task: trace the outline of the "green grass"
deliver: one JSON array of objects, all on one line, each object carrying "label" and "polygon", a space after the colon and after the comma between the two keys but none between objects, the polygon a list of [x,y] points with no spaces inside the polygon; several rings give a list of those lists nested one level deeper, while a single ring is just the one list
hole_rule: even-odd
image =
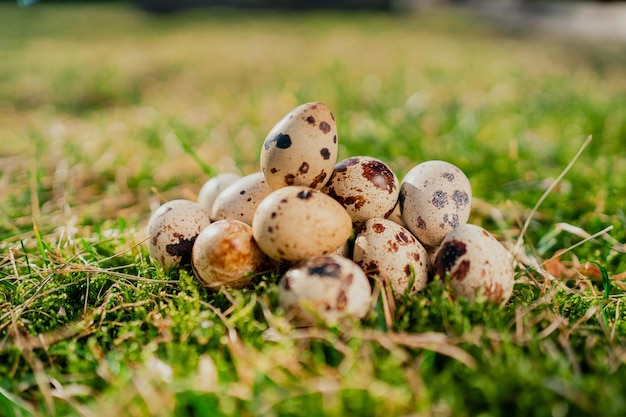
[{"label": "green grass", "polygon": [[[0,4],[0,364],[0,416],[78,415],[285,416],[493,415],[546,416],[585,415],[623,416],[626,411],[626,341],[624,196],[626,192],[626,46],[500,32],[458,12],[409,15],[357,13],[282,14],[217,10],[168,16],[150,16],[120,5],[39,5],[26,9]],[[258,276],[252,288],[213,293],[201,288],[185,269],[166,274],[149,259],[144,241],[146,221],[158,203],[175,198],[194,198],[208,173],[236,170],[246,174],[258,170],[258,152],[268,130],[291,108],[308,101],[323,101],[333,110],[339,126],[340,158],[363,153],[387,161],[400,177],[417,163],[441,158],[460,166],[470,178],[476,200],[470,221],[484,226],[511,248],[531,213],[516,271],[516,288],[507,306],[453,301],[444,282],[432,281],[423,293],[399,303],[392,317],[385,317],[380,302],[363,321],[337,327],[292,328],[277,305],[277,275]],[[534,213],[533,207],[570,162],[589,134],[593,141]],[[610,227],[610,231],[585,241],[591,235]]]}]

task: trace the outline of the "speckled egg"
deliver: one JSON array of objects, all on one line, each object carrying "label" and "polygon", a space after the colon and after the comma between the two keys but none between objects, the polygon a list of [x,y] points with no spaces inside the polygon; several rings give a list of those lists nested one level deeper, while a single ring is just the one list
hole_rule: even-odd
[{"label": "speckled egg", "polygon": [[230,219],[239,220],[251,226],[254,214],[258,206],[265,197],[272,191],[268,185],[263,174],[258,172],[243,177],[236,181],[221,192],[217,197],[213,205],[211,215],[212,221]]},{"label": "speckled egg", "polygon": [[332,176],[322,191],[332,197],[341,204],[351,216],[353,223],[360,224],[371,218],[385,218],[392,212],[397,203],[400,188],[398,179],[393,171],[383,162],[375,158],[367,156],[357,156],[344,159],[336,164]]},{"label": "speckled egg", "polygon": [[479,226],[471,224],[465,224],[456,228],[446,236],[438,252],[435,263],[435,268],[440,278],[449,275],[452,293],[457,296],[464,296],[472,302],[482,295],[493,301],[505,303],[511,296],[514,284],[514,271],[512,267],[510,253],[489,232]]},{"label": "speckled egg", "polygon": [[352,231],[352,225],[351,218],[341,205],[327,195],[318,190],[300,186],[288,186],[274,191],[263,200],[257,209],[252,223],[254,237],[262,251],[273,259],[283,261],[300,261],[309,257],[333,252],[346,242]]},{"label": "speckled egg", "polygon": [[321,189],[330,178],[337,159],[338,150],[337,131],[335,120],[333,114],[324,104],[317,102],[302,104],[286,115],[272,128],[264,142],[260,157],[260,165],[269,185],[273,189],[294,185],[304,186],[315,189]]},{"label": "speckled egg", "polygon": [[381,278],[387,280],[397,298],[399,298],[408,291],[413,294],[423,289],[427,283],[431,266],[427,251],[417,239],[407,229],[391,220],[380,218],[372,218],[365,223],[355,239],[353,253],[353,260],[364,270],[367,275],[377,275]]},{"label": "speckled egg", "polygon": [[471,210],[472,192],[469,180],[459,168],[448,162],[435,160],[424,162],[412,168],[406,175],[401,184],[399,199],[401,214],[407,228],[426,246],[438,246],[449,232],[468,221]]},{"label": "speckled egg", "polygon": [[191,260],[194,273],[204,286],[214,289],[219,289],[222,285],[234,288],[242,288],[250,283],[254,274],[262,270],[265,260],[265,255],[259,248],[254,240],[251,226],[236,220],[219,220],[206,227],[198,236],[193,247]]},{"label": "speckled egg", "polygon": [[324,255],[310,258],[289,269],[279,281],[279,304],[285,311],[287,315],[303,324],[313,324],[319,319],[332,323],[351,317],[359,319],[364,317],[369,311],[371,303],[371,288],[368,280],[361,268],[352,261],[338,255]]},{"label": "speckled egg", "polygon": [[151,215],[147,227],[147,231],[150,237],[147,242],[151,258],[165,269],[181,265],[189,264],[191,260],[192,247],[199,233],[210,224],[209,213],[194,202],[182,198],[164,203]]},{"label": "speckled egg", "polygon": [[207,180],[201,188],[198,194],[198,204],[211,214],[213,205],[219,194],[229,186],[240,179],[242,176],[235,173],[221,173]]}]

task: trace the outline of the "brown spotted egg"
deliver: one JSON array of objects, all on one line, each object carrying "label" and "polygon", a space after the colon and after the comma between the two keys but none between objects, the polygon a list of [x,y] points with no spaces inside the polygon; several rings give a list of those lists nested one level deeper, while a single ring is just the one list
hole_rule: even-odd
[{"label": "brown spotted egg", "polygon": [[424,246],[438,246],[448,233],[460,225],[467,223],[471,210],[472,193],[470,182],[464,173],[456,166],[448,162],[434,160],[422,163],[412,168],[406,175],[401,184],[399,199],[401,214],[406,226],[420,241]]},{"label": "brown spotted egg", "polygon": [[399,190],[399,182],[394,172],[383,162],[375,158],[367,156],[357,156],[344,159],[336,164],[332,176],[322,191],[332,197],[342,205],[351,216],[353,223],[360,224],[371,218],[384,218],[391,214],[398,200]]},{"label": "brown spotted egg", "polygon": [[304,186],[315,189],[321,189],[331,176],[338,155],[337,129],[333,114],[323,103],[313,102],[300,105],[287,114],[272,128],[264,142],[260,157],[260,165],[270,187],[276,189],[286,186],[295,185]]},{"label": "brown spotted egg", "polygon": [[206,227],[198,236],[193,246],[191,261],[195,276],[201,281],[203,285],[212,289],[219,289],[222,285],[234,288],[242,288],[251,282],[253,274],[260,272],[264,266],[265,256],[254,240],[251,226],[236,220],[219,220]]},{"label": "brown spotted egg", "polygon": [[211,217],[212,221],[228,219],[239,220],[251,226],[254,214],[258,206],[265,197],[272,191],[268,185],[262,173],[258,172],[243,177],[233,183],[222,191],[217,197],[212,207]]},{"label": "brown spotted egg", "polygon": [[327,195],[318,190],[300,186],[288,186],[274,191],[263,200],[258,207],[254,216],[252,226],[255,240],[264,253],[273,259],[281,261],[300,261],[312,256],[327,254],[336,250],[346,242],[352,233],[352,225],[351,218],[341,205]]},{"label": "brown spotted egg", "polygon": [[199,233],[210,224],[209,213],[194,202],[182,198],[164,203],[151,215],[147,227],[147,231],[150,237],[147,242],[150,255],[159,265],[165,269],[190,263],[191,259],[192,248]]},{"label": "brown spotted egg", "polygon": [[289,317],[303,324],[314,324],[319,318],[331,324],[350,317],[357,318],[362,318],[369,312],[371,301],[371,288],[365,273],[351,260],[338,255],[323,255],[310,258],[289,269],[279,281],[279,304]]},{"label": "brown spotted egg", "polygon": [[376,275],[388,282],[397,298],[408,292],[413,294],[423,289],[427,283],[431,266],[427,251],[417,239],[407,229],[391,220],[382,218],[372,218],[365,223],[355,239],[353,253],[353,260],[364,270],[367,275]]},{"label": "brown spotted egg", "polygon": [[449,275],[451,289],[454,295],[465,297],[471,301],[478,299],[482,296],[495,302],[505,303],[511,296],[514,284],[514,271],[512,267],[510,253],[491,234],[481,227],[473,224],[465,224],[456,228],[446,236],[439,249],[435,263],[436,272],[442,279]]}]

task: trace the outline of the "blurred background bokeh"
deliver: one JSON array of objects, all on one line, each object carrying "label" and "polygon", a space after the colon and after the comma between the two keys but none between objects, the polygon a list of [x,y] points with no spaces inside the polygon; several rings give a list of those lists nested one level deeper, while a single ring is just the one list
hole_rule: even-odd
[{"label": "blurred background bokeh", "polygon": [[[614,179],[621,178],[626,95],[623,2],[476,0],[361,0],[302,2],[282,0],[237,0],[201,1],[145,0],[102,2],[69,2],[42,0],[26,8],[7,0],[0,2],[0,110],[2,173],[6,202],[3,208],[6,230],[29,229],[34,211],[78,218],[80,224],[121,215],[144,218],[159,200],[176,197],[194,197],[207,175],[180,144],[183,139],[215,172],[238,171],[246,174],[258,169],[258,147],[273,124],[288,110],[305,101],[324,101],[337,115],[343,157],[354,153],[369,154],[389,161],[400,177],[416,162],[426,159],[447,159],[466,170],[476,189],[475,195],[499,205],[533,205],[543,188],[542,180],[556,177],[572,156],[571,149],[592,133],[595,138],[580,172],[603,184],[601,194],[618,195]],[[583,204],[563,205],[564,216],[596,210],[597,203],[585,196]]]}]

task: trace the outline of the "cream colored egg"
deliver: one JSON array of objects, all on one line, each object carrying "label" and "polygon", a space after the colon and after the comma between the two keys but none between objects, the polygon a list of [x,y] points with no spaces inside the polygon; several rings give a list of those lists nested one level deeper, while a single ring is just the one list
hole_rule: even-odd
[{"label": "cream colored egg", "polygon": [[147,231],[149,235],[148,247],[151,258],[165,269],[181,265],[190,264],[192,248],[199,233],[210,224],[209,213],[194,202],[182,198],[164,203],[151,215],[147,227]]},{"label": "cream colored egg", "polygon": [[408,292],[413,294],[421,290],[426,286],[431,268],[431,264],[426,250],[422,245],[407,229],[391,220],[380,218],[372,218],[365,223],[355,239],[353,253],[353,259],[368,275],[376,275],[388,282],[397,298]]},{"label": "cream colored egg", "polygon": [[201,281],[203,285],[213,289],[218,289],[222,286],[237,288],[242,288],[250,283],[254,274],[262,270],[265,260],[265,255],[259,248],[254,240],[251,226],[236,220],[219,220],[206,227],[198,236],[192,249],[192,265],[195,276]]},{"label": "cream colored egg", "polygon": [[493,301],[505,303],[512,294],[514,283],[514,273],[509,252],[488,232],[482,227],[471,224],[464,224],[454,229],[443,241],[436,257],[435,266],[438,275],[443,278],[449,275],[453,295],[465,297],[471,301],[484,296]]},{"label": "cream colored egg", "polygon": [[356,156],[342,160],[336,164],[331,178],[322,190],[341,204],[351,216],[353,223],[360,224],[371,218],[385,218],[390,215],[397,203],[400,188],[398,179],[393,171],[383,162],[378,159],[367,156]]},{"label": "cream colored egg", "polygon": [[412,168],[406,175],[401,184],[399,199],[401,214],[407,228],[426,246],[438,246],[449,232],[468,221],[471,210],[472,192],[469,180],[459,168],[448,162],[435,160],[424,162]]},{"label": "cream colored egg", "polygon": [[303,186],[315,189],[321,189],[330,178],[337,159],[338,147],[336,123],[332,113],[323,103],[313,102],[301,105],[294,109],[286,115],[272,128],[264,142],[260,156],[260,165],[269,185],[273,189],[294,185]]},{"label": "cream colored egg", "polygon": [[350,317],[361,319],[368,313],[371,303],[371,287],[365,274],[353,261],[338,255],[324,255],[310,258],[291,268],[284,274],[279,283],[279,304],[285,311],[287,315],[303,324],[314,324],[319,318],[331,324]]},{"label": "cream colored egg", "polygon": [[198,194],[198,204],[211,214],[213,205],[219,194],[229,186],[241,178],[241,175],[234,173],[222,173],[211,178],[206,181],[201,188]]},{"label": "cream colored egg", "polygon": [[252,223],[254,237],[261,249],[271,258],[282,261],[300,261],[312,256],[326,254],[336,250],[347,241],[352,231],[352,225],[351,218],[341,205],[330,197],[320,191],[300,186],[288,186],[274,191],[263,200],[257,209]]},{"label": "cream colored egg", "polygon": [[236,181],[221,192],[217,197],[213,205],[211,215],[212,221],[229,219],[241,221],[251,226],[255,211],[261,202],[271,191],[262,173],[258,172],[243,177]]}]

